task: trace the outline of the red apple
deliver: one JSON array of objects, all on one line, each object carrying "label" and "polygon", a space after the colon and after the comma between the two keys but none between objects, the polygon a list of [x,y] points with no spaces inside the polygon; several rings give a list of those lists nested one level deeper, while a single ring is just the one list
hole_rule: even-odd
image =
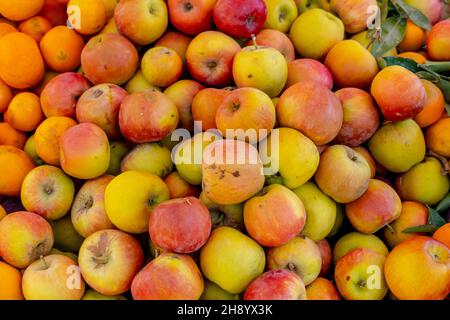
[{"label": "red apple", "polygon": [[303,58],[292,61],[288,63],[288,77],[286,87],[287,88],[301,81],[313,81],[326,87],[331,90],[333,87],[333,79],[331,74],[327,67],[320,62],[316,60],[307,58]]},{"label": "red apple", "polygon": [[322,264],[321,271],[319,275],[319,276],[323,277],[327,275],[329,273],[332,263],[333,259],[332,252],[329,242],[325,239],[323,239],[319,241],[318,240],[317,244],[319,248],[322,259]]},{"label": "red apple", "polygon": [[167,4],[168,6],[170,20],[173,26],[184,33],[191,35],[196,35],[204,31],[210,30],[212,29],[213,15],[213,10],[217,0],[168,0]]}]

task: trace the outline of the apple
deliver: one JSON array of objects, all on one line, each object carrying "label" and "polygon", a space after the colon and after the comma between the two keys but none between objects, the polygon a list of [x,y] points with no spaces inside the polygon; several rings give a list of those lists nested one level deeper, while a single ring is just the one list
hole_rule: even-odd
[{"label": "apple", "polygon": [[226,96],[231,92],[225,89],[208,88],[204,88],[197,93],[193,99],[191,108],[193,120],[201,123],[201,127],[202,131],[206,131],[210,129],[216,129],[216,116],[217,110],[224,100]]},{"label": "apple", "polygon": [[110,144],[110,162],[109,167],[106,173],[112,175],[118,175],[120,172],[120,168],[121,162],[126,155],[128,154],[129,150],[127,144],[127,143],[120,141],[112,141],[108,144]]},{"label": "apple", "polygon": [[146,80],[153,85],[160,87],[166,87],[174,83],[180,78],[183,68],[183,64],[180,56],[172,49],[160,46],[158,46],[150,49],[145,53],[141,61],[141,69]]},{"label": "apple", "polygon": [[119,32],[135,43],[142,46],[147,45],[155,41],[163,35],[167,28],[168,24],[168,15],[166,3],[162,0],[121,0],[116,7],[114,17]]},{"label": "apple", "polygon": [[[272,29],[264,29],[256,35],[256,38],[251,40],[246,43],[246,46],[261,47],[270,47],[275,49],[281,53],[285,58],[288,63],[295,59],[295,49],[291,41],[288,36],[284,33],[280,31]],[[289,1],[294,1],[292,0],[286,0]]]},{"label": "apple", "polygon": [[204,286],[202,275],[195,262],[190,256],[171,253],[163,253],[146,265],[136,276],[133,280],[131,289],[132,295],[134,300],[198,300],[203,292]]},{"label": "apple", "polygon": [[263,246],[268,247],[276,247],[284,244],[293,238],[301,232],[305,224],[306,216],[306,212],[302,202],[291,190],[281,185],[274,184],[264,188],[260,194],[246,201],[244,205],[244,220],[246,229],[250,236]]},{"label": "apple", "polygon": [[213,21],[213,10],[217,0],[170,0],[167,2],[169,13],[170,21],[173,26],[184,33],[191,35],[196,35],[204,31],[211,30]]},{"label": "apple", "polygon": [[205,244],[209,237],[211,230],[211,218],[207,207],[195,197],[186,197],[185,198],[169,200],[161,203],[157,205],[150,216],[149,225],[149,231],[152,242],[158,247],[171,252],[182,253],[191,253],[197,251]]},{"label": "apple", "polygon": [[320,272],[319,276],[326,276],[329,272],[332,265],[332,261],[333,259],[331,247],[329,243],[326,239],[319,240],[321,241],[316,242],[319,248],[321,254],[322,262],[321,272]]},{"label": "apple", "polygon": [[450,60],[450,55],[445,48],[449,46],[450,42],[450,22],[448,19],[439,22],[433,26],[427,37],[427,51],[433,61],[446,61]]},{"label": "apple", "polygon": [[223,139],[215,141],[208,146],[203,153],[202,172],[202,182],[203,190],[208,198],[219,204],[226,205],[240,203],[250,198],[260,191],[263,187],[265,180],[263,173],[263,168],[258,151],[255,147],[245,142],[238,140]]},{"label": "apple", "polygon": [[387,123],[379,128],[369,141],[368,145],[370,152],[377,162],[390,171],[398,173],[406,172],[424,159],[426,151],[425,140],[422,131],[417,123],[411,119],[402,121]]},{"label": "apple", "polygon": [[161,89],[154,85],[148,82],[144,76],[142,71],[140,68],[131,79],[126,83],[125,88],[126,90],[129,94],[143,92],[150,89],[158,91],[161,91]]},{"label": "apple", "polygon": [[336,13],[341,18],[343,22],[345,27],[345,31],[349,33],[357,33],[361,31],[366,30],[368,26],[368,22],[372,13],[370,10],[377,7],[377,0],[333,0],[331,3],[331,10]]},{"label": "apple", "polygon": [[76,112],[77,99],[87,90],[92,86],[87,79],[82,75],[72,72],[67,72],[59,75],[50,80],[44,88],[40,96],[42,110],[46,117],[57,116],[61,116],[74,117]]},{"label": "apple", "polygon": [[383,233],[384,239],[387,244],[390,248],[393,248],[400,243],[404,241],[412,238],[415,236],[423,235],[423,233],[404,233],[403,231],[408,228],[424,225],[428,223],[428,208],[421,203],[412,201],[406,201],[402,203],[402,210],[400,215],[398,219],[383,228]]},{"label": "apple", "polygon": [[[223,100],[216,112],[216,124],[223,136],[229,139],[237,139],[246,141],[253,144],[260,140],[264,139],[274,127],[276,120],[276,115],[275,108],[272,101],[268,95],[262,91],[250,86],[234,90],[227,95]],[[239,135],[248,132],[253,134],[243,137]]]},{"label": "apple", "polygon": [[227,35],[217,31],[205,31],[196,36],[190,43],[187,49],[186,56],[187,67],[190,74],[194,79],[208,86],[221,87],[229,85],[232,80],[232,72],[233,58],[241,49],[238,43],[232,38]]},{"label": "apple", "polygon": [[312,81],[317,83],[331,90],[333,87],[333,79],[331,74],[327,67],[326,67],[320,62],[313,59],[303,58],[292,61],[288,63],[288,76],[286,84],[286,89],[297,83],[301,81]]},{"label": "apple", "polygon": [[301,233],[314,241],[320,241],[329,235],[334,225],[336,218],[336,212],[337,210],[335,201],[325,194],[312,182],[308,182],[293,190],[294,192],[304,204],[307,216],[306,223]]},{"label": "apple", "polygon": [[449,253],[449,248],[444,244],[429,237],[421,236],[416,236],[397,245],[388,256],[384,268],[387,282],[391,291],[398,299],[407,300],[444,300],[450,293]]},{"label": "apple", "polygon": [[178,126],[179,128],[183,128],[192,131],[194,127],[192,112],[192,104],[193,100],[197,93],[204,89],[204,86],[196,81],[188,79],[184,79],[176,82],[164,90],[164,94],[168,96],[175,104],[177,108],[179,113],[180,119]]},{"label": "apple", "polygon": [[182,59],[183,65],[185,65],[186,59],[186,53],[188,46],[192,39],[192,38],[180,32],[171,31],[167,31],[164,35],[160,37],[156,43],[155,41],[155,46],[161,46],[169,48],[175,51],[180,57]]},{"label": "apple", "polygon": [[74,196],[75,190],[73,181],[59,168],[47,165],[43,165],[35,168],[28,173],[23,182],[21,190],[21,200],[26,210],[40,215],[48,220],[56,220],[61,218],[70,210]]},{"label": "apple", "polygon": [[450,247],[450,235],[449,231],[450,227],[450,223],[447,222],[447,223],[438,228],[433,234],[432,238],[441,242],[449,247]]},{"label": "apple", "polygon": [[158,176],[163,179],[173,170],[173,164],[171,158],[171,153],[169,149],[156,142],[146,143],[136,145],[123,159],[120,167],[122,172],[133,170],[149,172]]},{"label": "apple", "polygon": [[386,256],[366,248],[359,248],[349,252],[338,261],[335,268],[335,277],[336,285],[341,295],[347,300],[382,300],[388,292],[388,287],[385,280],[383,269],[385,264]]},{"label": "apple", "polygon": [[360,146],[357,146],[352,148],[355,152],[359,153],[367,162],[369,165],[371,172],[371,178],[374,178],[377,172],[376,173],[377,168],[377,164],[378,166],[380,165],[376,163],[369,151],[364,147]]},{"label": "apple", "polygon": [[334,284],[330,281],[324,278],[318,277],[317,279],[308,286],[307,285],[306,292],[307,300],[342,300]]},{"label": "apple", "polygon": [[58,249],[64,252],[78,253],[84,239],[80,235],[75,229],[72,223],[70,215],[66,215],[66,216],[58,220],[54,221],[49,221],[52,228],[54,236],[54,248]]},{"label": "apple", "polygon": [[416,165],[406,172],[398,176],[396,180],[396,188],[400,196],[404,200],[408,200],[417,201],[432,206],[441,201],[450,190],[450,182],[449,178],[445,173],[444,168],[439,160],[433,157],[426,157],[424,161]]},{"label": "apple", "polygon": [[227,292],[221,288],[216,284],[210,281],[205,281],[204,286],[204,290],[200,298],[200,300],[239,300],[239,295],[237,294],[231,294]]},{"label": "apple", "polygon": [[[315,179],[320,189],[329,196],[339,203],[348,203],[354,201],[364,194],[368,187],[371,173],[367,161],[359,154],[349,147],[342,145],[334,145],[327,148],[321,155],[319,166],[315,174]],[[332,175],[333,179],[329,179]]]},{"label": "apple", "polygon": [[293,22],[297,18],[298,14],[298,10],[296,4],[294,0],[264,0],[267,10],[267,17],[264,26],[265,29],[272,29],[277,30],[283,33],[287,33]]},{"label": "apple", "polygon": [[447,133],[450,132],[450,118],[445,115],[426,130],[425,141],[426,139],[427,146],[431,151],[438,155],[443,156],[450,159],[450,144],[448,139],[446,139]]},{"label": "apple", "polygon": [[60,152],[61,166],[64,171],[75,178],[84,179],[92,179],[103,175],[109,167],[110,161],[110,153],[108,137],[102,129],[96,125],[91,123],[83,123],[74,126],[66,130],[61,137],[60,142]]},{"label": "apple", "polygon": [[336,203],[336,217],[335,222],[332,229],[328,235],[326,236],[328,237],[332,237],[336,235],[341,232],[344,228],[346,224],[344,208],[344,204]]},{"label": "apple", "polygon": [[52,248],[54,241],[52,229],[49,223],[42,217],[34,213],[21,211],[9,214],[0,221],[0,257],[9,264],[17,268],[25,268],[40,257],[48,254]]},{"label": "apple", "polygon": [[45,163],[39,157],[36,150],[35,139],[34,133],[33,135],[32,135],[28,138],[26,142],[23,150],[33,161],[36,165],[41,165]]},{"label": "apple", "polygon": [[272,98],[278,96],[284,87],[287,80],[288,71],[286,59],[281,52],[274,48],[256,45],[251,45],[244,48],[235,55],[233,62],[233,77],[235,82],[238,87],[250,87],[260,89]]},{"label": "apple", "polygon": [[303,13],[308,10],[310,10],[316,8],[320,8],[324,10],[329,11],[331,10],[331,6],[330,4],[331,0],[295,0],[296,3],[299,11],[299,13]]},{"label": "apple", "polygon": [[23,294],[26,300],[80,300],[84,294],[85,288],[85,284],[80,274],[77,264],[71,259],[65,256],[56,254],[43,257],[28,266],[23,274],[22,283]]},{"label": "apple", "polygon": [[79,123],[89,122],[97,125],[103,129],[110,139],[115,139],[120,138],[121,136],[118,120],[118,117],[120,106],[123,100],[128,94],[125,90],[118,86],[113,84],[101,84],[90,89],[84,92],[79,99],[76,106],[76,116]]},{"label": "apple", "polygon": [[81,299],[82,300],[127,300],[123,295],[111,296],[109,296],[103,295],[91,289],[87,289],[85,293]]},{"label": "apple", "polygon": [[274,248],[270,248],[267,252],[267,270],[280,269],[287,269],[298,274],[303,281],[305,285],[308,285],[314,281],[320,274],[322,261],[320,250],[316,243],[307,237],[299,237],[299,236],[292,239],[284,245]]},{"label": "apple", "polygon": [[207,197],[205,192],[201,192],[199,199],[202,203],[206,205],[210,212],[212,223],[213,229],[224,226],[231,227],[243,231],[245,227],[243,217],[243,203],[230,205],[220,205],[212,201]]},{"label": "apple", "polygon": [[234,37],[241,38],[247,38],[259,32],[264,26],[267,15],[267,9],[263,0],[218,0],[214,8],[213,14],[214,22],[218,29]]},{"label": "apple", "polygon": [[187,197],[191,196],[198,198],[200,194],[201,190],[196,186],[190,184],[181,177],[178,172],[175,171],[166,176],[164,180],[169,189],[170,199],[175,199]]},{"label": "apple", "polygon": [[113,229],[114,226],[107,216],[105,209],[105,199],[104,201],[106,186],[112,181],[114,177],[109,175],[105,175],[95,179],[87,181],[83,184],[74,199],[71,211],[71,219],[74,229],[84,238],[85,238],[98,231],[108,229]]},{"label": "apple", "polygon": [[354,201],[346,204],[346,213],[349,220],[355,229],[361,233],[372,234],[376,232],[391,222],[397,219],[401,215],[402,206],[400,198],[393,188],[383,181],[375,179],[371,179],[367,190],[361,197]]},{"label": "apple", "polygon": [[[277,112],[277,117],[280,125],[297,129],[307,136],[317,145],[327,144],[335,138],[341,129],[343,121],[343,109],[339,100],[335,94],[327,88],[319,85],[315,82],[309,81],[303,81],[293,85],[283,92],[276,106]],[[326,126],[322,125],[327,122]]]},{"label": "apple", "polygon": [[148,231],[148,223],[150,214],[154,209],[156,205],[170,198],[168,187],[161,178],[153,174],[139,171],[127,171],[122,173],[109,182],[106,188],[104,197],[106,214],[112,223],[118,228],[126,232],[138,234]]},{"label": "apple", "polygon": [[156,90],[148,90],[143,92],[131,94],[123,100],[119,113],[119,123],[122,133],[127,140],[137,143],[158,141],[170,134],[176,129],[179,118],[178,110],[176,106],[168,96]]},{"label": "apple", "polygon": [[345,35],[344,24],[340,19],[329,12],[319,8],[315,8],[302,13],[293,23],[290,30],[290,37],[294,45],[296,50],[302,57],[320,60],[326,56],[327,54],[335,44],[343,40]]},{"label": "apple", "polygon": [[267,272],[261,275],[252,282],[246,290],[244,294],[244,300],[306,300],[306,292],[304,283],[298,275],[291,271],[283,269],[275,269]]},{"label": "apple", "polygon": [[214,230],[205,246],[201,249],[200,258],[200,263],[202,272],[205,277],[218,285],[223,289],[232,294],[237,294],[243,292],[253,280],[263,273],[266,260],[263,248],[259,246],[256,242],[236,229],[228,227],[221,227]]},{"label": "apple", "polygon": [[110,296],[119,295],[129,290],[134,277],[142,267],[144,260],[144,255],[141,247],[137,240],[130,235],[118,230],[102,230],[94,233],[87,237],[80,248],[78,261],[81,273],[87,284],[93,289],[101,294]]},{"label": "apple", "polygon": [[359,232],[350,232],[340,238],[336,243],[333,250],[333,259],[335,264],[344,256],[348,253],[356,249],[361,248],[365,248],[381,254],[387,256],[389,252],[388,249],[381,239],[379,239],[376,235],[370,234],[363,234]]}]

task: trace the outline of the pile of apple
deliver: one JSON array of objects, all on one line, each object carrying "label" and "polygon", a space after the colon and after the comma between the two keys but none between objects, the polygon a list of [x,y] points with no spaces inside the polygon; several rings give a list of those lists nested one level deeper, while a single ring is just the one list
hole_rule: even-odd
[{"label": "pile of apple", "polygon": [[[322,1],[285,0],[41,0],[46,16],[55,19],[61,14],[68,25],[53,26],[37,44],[26,32],[12,32],[0,37],[0,163],[0,299],[272,299],[315,300],[446,299],[450,292],[450,178],[450,120],[444,108],[449,93],[400,65],[381,65],[369,48],[374,45],[368,25],[376,0],[344,0]],[[434,26],[427,34],[408,20],[408,30],[425,37],[414,49],[406,39],[396,48],[392,48],[383,56],[395,56],[400,51],[414,51],[409,57],[433,61],[450,60],[450,21],[443,18],[449,4],[438,0],[404,0]],[[10,13],[28,1],[2,0],[0,22],[22,21],[30,17],[16,18]],[[219,161],[218,155],[225,155],[238,161]],[[58,38],[49,36],[56,29],[65,36]],[[73,49],[81,41],[81,52]],[[275,168],[269,175],[263,170]]]}]

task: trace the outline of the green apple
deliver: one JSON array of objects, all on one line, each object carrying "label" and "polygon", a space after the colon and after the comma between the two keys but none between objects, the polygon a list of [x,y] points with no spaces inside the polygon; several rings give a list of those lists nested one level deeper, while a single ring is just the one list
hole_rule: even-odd
[{"label": "green apple", "polygon": [[345,224],[344,225],[345,215],[345,208],[343,204],[336,203],[336,217],[335,222],[332,229],[328,235],[326,236],[328,237],[332,237],[339,233],[343,228]]},{"label": "green apple", "polygon": [[38,155],[36,151],[34,138],[34,134],[27,139],[27,140],[24,147],[24,151],[27,153],[37,166],[44,164],[44,162]]},{"label": "green apple", "polygon": [[294,0],[264,0],[267,10],[267,16],[264,28],[269,29],[274,29],[280,31],[284,33],[288,32],[291,25],[298,15],[298,9],[296,4]]},{"label": "green apple", "polygon": [[110,142],[110,164],[106,174],[116,175],[120,174],[120,165],[122,160],[129,151],[128,147],[127,146],[124,142],[116,141],[112,141],[114,142]]},{"label": "green apple", "polygon": [[214,283],[210,281],[205,281],[205,287],[201,297],[200,296],[200,300],[239,300],[239,295],[237,294],[231,294],[224,290]]},{"label": "green apple", "polygon": [[78,252],[84,240],[77,232],[73,226],[70,215],[67,215],[59,220],[49,222],[52,227],[54,235],[54,247],[62,251],[66,251],[75,253],[79,253]]},{"label": "green apple", "polygon": [[299,13],[304,13],[305,11],[310,10],[316,8],[320,8],[329,11],[331,10],[331,6],[330,4],[331,0],[295,0],[298,8]]}]

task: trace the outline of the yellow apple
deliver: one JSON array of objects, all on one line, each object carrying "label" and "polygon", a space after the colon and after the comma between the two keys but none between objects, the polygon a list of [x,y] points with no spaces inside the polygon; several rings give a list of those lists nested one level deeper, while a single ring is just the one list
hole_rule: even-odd
[{"label": "yellow apple", "polygon": [[285,33],[288,32],[291,25],[298,15],[298,11],[297,6],[294,0],[264,0],[267,10],[267,16],[266,21],[264,27],[267,29],[273,29],[278,30]]},{"label": "yellow apple", "polygon": [[377,236],[364,234],[357,232],[352,232],[345,235],[338,240],[335,245],[333,252],[334,264],[335,264],[345,255],[349,252],[355,249],[362,248],[370,249],[381,254],[386,255],[389,253],[388,249],[384,243]]}]

